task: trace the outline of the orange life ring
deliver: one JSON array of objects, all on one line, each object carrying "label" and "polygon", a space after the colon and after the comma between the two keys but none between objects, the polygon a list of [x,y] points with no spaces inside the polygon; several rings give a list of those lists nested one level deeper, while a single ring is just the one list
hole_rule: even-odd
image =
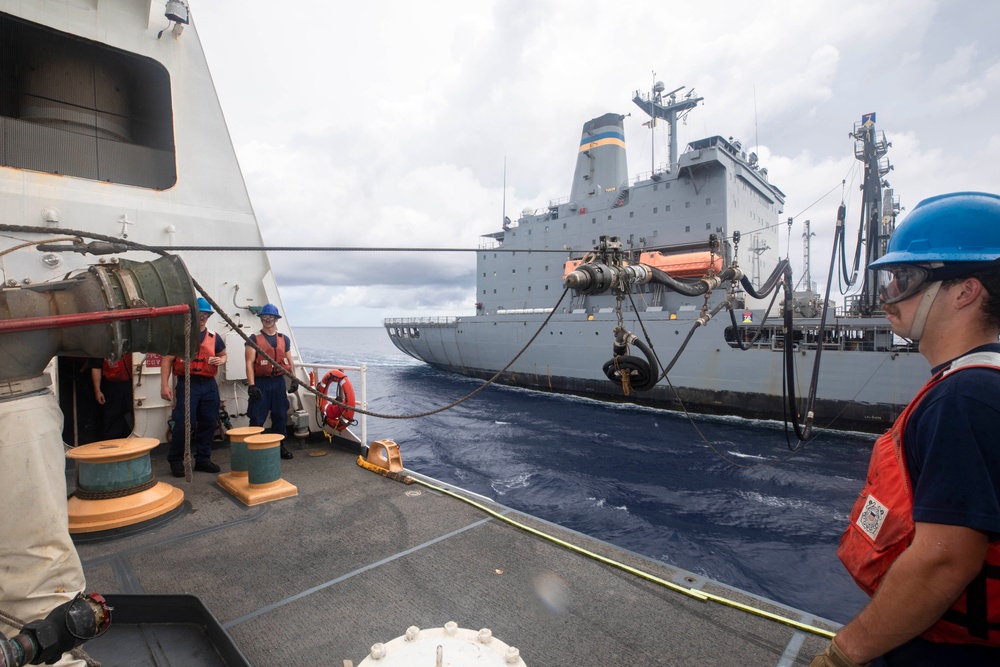
[{"label": "orange life ring", "polygon": [[342,371],[336,369],[328,371],[316,386],[317,391],[326,396],[330,396],[329,391],[332,387],[336,387],[336,396],[331,399],[325,398],[317,398],[317,409],[321,416],[323,426],[329,426],[339,431],[343,430],[353,423],[354,409],[356,402],[354,390],[349,380]]}]

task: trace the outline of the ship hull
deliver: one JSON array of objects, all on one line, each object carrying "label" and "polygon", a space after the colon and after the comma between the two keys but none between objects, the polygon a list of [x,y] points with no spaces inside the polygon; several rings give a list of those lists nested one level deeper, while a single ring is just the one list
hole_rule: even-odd
[{"label": "ship hull", "polygon": [[[414,321],[404,326],[393,320],[385,324],[391,340],[402,352],[442,370],[480,379],[491,379],[521,351],[521,356],[495,379],[501,384],[675,410],[781,421],[791,418],[785,385],[783,344],[773,338],[748,350],[737,349],[725,340],[725,322],[712,321],[696,330],[667,377],[650,390],[625,392],[620,383],[608,380],[601,368],[612,356],[613,330],[617,323],[615,316],[559,315],[553,317],[529,346],[528,342],[541,326],[545,317],[469,317],[440,322]],[[877,432],[887,429],[929,375],[927,360],[910,348],[875,350],[851,349],[850,343],[823,346],[814,412],[814,427]],[[694,324],[693,320],[670,320],[659,314],[641,319],[660,363],[669,364]],[[795,391],[800,421],[818,347],[804,341],[795,345]],[[833,326],[852,331],[863,323],[844,321]],[[799,325],[802,332],[819,324],[813,321]],[[642,331],[635,320],[627,326],[634,331]]]}]

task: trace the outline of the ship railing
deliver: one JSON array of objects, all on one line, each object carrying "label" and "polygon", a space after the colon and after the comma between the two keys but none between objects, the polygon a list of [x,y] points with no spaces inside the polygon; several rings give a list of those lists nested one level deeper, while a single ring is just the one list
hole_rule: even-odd
[{"label": "ship railing", "polygon": [[640,172],[633,177],[633,184],[636,185],[644,181],[650,180],[659,177],[670,172],[668,163],[665,162],[660,164],[657,168],[651,171]]},{"label": "ship railing", "polygon": [[[357,407],[367,411],[368,407],[367,396],[367,367],[365,363],[355,366],[301,362],[298,364],[318,380],[323,376],[324,372],[330,370],[355,371],[360,373],[360,380],[355,398]],[[360,438],[362,443],[367,446],[368,442],[367,435],[367,416],[360,412],[358,422],[361,434]]]},{"label": "ship railing", "polygon": [[437,316],[435,317],[405,318],[386,318],[383,322],[384,327],[412,327],[416,326],[445,327],[454,325],[457,321],[457,316]]}]

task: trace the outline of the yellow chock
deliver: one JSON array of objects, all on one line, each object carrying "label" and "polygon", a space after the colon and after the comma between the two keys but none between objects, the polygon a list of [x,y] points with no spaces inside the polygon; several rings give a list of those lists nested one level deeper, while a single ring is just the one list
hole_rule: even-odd
[{"label": "yellow chock", "polygon": [[357,460],[358,465],[372,472],[409,484],[413,481],[411,477],[405,475],[398,444],[391,440],[378,440],[371,443],[368,450],[367,460],[360,455]]}]

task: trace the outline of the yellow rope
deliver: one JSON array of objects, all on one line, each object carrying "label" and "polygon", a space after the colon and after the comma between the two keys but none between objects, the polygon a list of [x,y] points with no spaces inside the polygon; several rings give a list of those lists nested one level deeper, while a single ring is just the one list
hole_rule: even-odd
[{"label": "yellow rope", "polygon": [[832,639],[836,633],[717,595],[678,585],[651,574],[606,557],[573,544],[514,520],[466,497],[413,476],[414,482],[433,490],[460,500],[508,524],[570,550],[693,598],[703,601],[711,601],[790,626],[794,628],[820,636]]}]

